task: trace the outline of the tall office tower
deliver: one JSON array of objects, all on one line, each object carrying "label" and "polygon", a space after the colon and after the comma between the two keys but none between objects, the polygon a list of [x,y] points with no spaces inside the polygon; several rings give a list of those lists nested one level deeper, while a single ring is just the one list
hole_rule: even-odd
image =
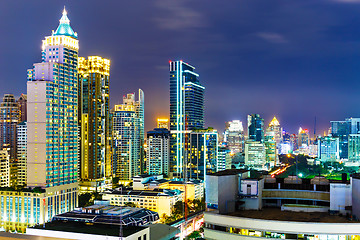
[{"label": "tall office tower", "polygon": [[[331,125],[331,133],[330,135],[335,138],[339,138],[339,144],[340,158],[343,159],[348,159],[348,138],[350,133],[351,135],[352,131],[352,126],[351,121],[346,120],[344,121],[330,121]],[[356,125],[355,123],[354,129],[356,129]],[[357,131],[353,133],[357,135]]]},{"label": "tall office tower", "polygon": [[293,151],[297,150],[299,146],[298,145],[298,136],[295,134],[291,134],[290,137],[290,142],[291,150]]},{"label": "tall office tower", "polygon": [[278,158],[277,145],[275,141],[270,139],[268,139],[264,141],[265,146],[266,158],[266,163],[267,163],[272,167],[278,164]]},{"label": "tall office tower", "polygon": [[169,175],[169,165],[170,143],[170,131],[165,128],[156,128],[153,130],[147,132],[147,144],[148,148],[146,153],[147,165],[147,173],[150,175],[162,174]]},{"label": "tall office tower", "polygon": [[28,109],[27,133],[28,137],[27,150],[27,170],[29,174],[27,176],[27,186],[48,187],[64,185],[76,183],[78,178],[78,124],[77,120],[78,116],[78,103],[77,99],[78,89],[77,67],[78,49],[78,42],[77,35],[70,26],[70,22],[64,9],[58,28],[43,40],[42,51],[42,62],[34,64],[32,76],[27,83]]},{"label": "tall office tower", "polygon": [[204,94],[205,88],[200,83],[198,74],[194,72],[195,68],[187,63],[181,61],[170,61],[170,129],[171,133],[170,144],[170,171],[173,176],[179,177],[183,176],[182,174],[184,165],[185,137],[185,132],[194,129],[202,129],[204,125]]},{"label": "tall office tower", "polygon": [[0,150],[6,148],[9,152],[10,158],[11,160],[16,158],[16,127],[19,122],[20,115],[18,105],[16,102],[14,95],[10,94],[5,94],[2,102],[0,106]]},{"label": "tall office tower", "polygon": [[218,159],[217,163],[216,172],[228,169],[231,169],[232,160],[231,157],[231,150],[227,147],[219,147],[218,150]]},{"label": "tall office tower", "polygon": [[141,90],[139,90],[139,100],[135,102],[135,93],[128,94],[123,97],[123,104],[115,105],[113,116],[113,127],[114,149],[113,172],[115,176],[120,178],[121,181],[128,181],[133,177],[141,173],[141,154],[142,148],[141,143],[143,142],[141,132],[141,123],[144,123],[143,116],[139,111],[140,105],[143,105],[143,94]]},{"label": "tall office tower", "polygon": [[346,118],[346,121],[350,122],[351,128],[351,134],[359,134],[360,132],[360,118]]},{"label": "tall office tower", "polygon": [[210,129],[204,129],[202,130],[193,130],[189,135],[188,145],[189,145],[188,149],[185,151],[187,162],[186,169],[188,177],[192,179],[198,179],[205,180],[206,175],[217,171],[218,157],[218,134],[216,130]]},{"label": "tall office tower", "polygon": [[236,153],[245,151],[244,150],[244,134],[243,125],[241,121],[239,120],[234,120],[232,121],[226,122],[226,127],[224,135],[224,142],[226,142],[229,148],[233,154]]},{"label": "tall office tower", "polygon": [[256,141],[263,142],[264,138],[264,128],[263,130],[264,124],[264,119],[261,118],[259,114],[250,114],[252,115],[248,115],[248,138],[253,140]]},{"label": "tall office tower", "polygon": [[252,140],[247,140],[245,143],[245,165],[251,168],[257,169],[260,170],[266,169],[266,153],[265,144],[261,142]]},{"label": "tall office tower", "polygon": [[157,121],[157,128],[162,128],[169,129],[168,123],[169,125],[169,119],[165,118],[158,118]]},{"label": "tall office tower", "polygon": [[27,95],[25,94],[21,94],[21,95],[18,99],[17,101],[19,109],[20,117],[19,123],[20,122],[27,121]]},{"label": "tall office tower", "polygon": [[348,148],[348,161],[353,163],[353,165],[360,166],[360,134],[351,134],[349,135]]},{"label": "tall office tower", "polygon": [[10,185],[10,166],[9,157],[10,157],[7,150],[0,150],[0,187],[9,187]]},{"label": "tall office tower", "polygon": [[110,60],[97,56],[89,56],[87,59],[83,57],[78,57],[78,81],[79,91],[78,98],[79,104],[78,115],[80,134],[80,168],[80,180],[85,181],[98,180],[110,177],[112,176],[111,147],[111,134],[109,114],[109,88],[110,66]]},{"label": "tall office tower", "polygon": [[340,153],[339,144],[339,138],[335,138],[327,136],[326,137],[322,137],[318,139],[318,158],[323,162],[328,162],[328,161],[332,162],[340,160],[340,158],[339,151]]},{"label": "tall office tower", "polygon": [[22,186],[26,185],[27,181],[27,123],[28,122],[24,121],[17,125],[17,158],[18,162],[17,169],[17,177],[18,175],[17,184],[21,186]]},{"label": "tall office tower", "polygon": [[310,140],[309,133],[308,129],[302,129],[300,126],[298,134],[298,145],[299,149],[301,147],[308,147],[310,144]]},{"label": "tall office tower", "polygon": [[272,137],[272,139],[276,142],[277,146],[282,140],[282,129],[279,122],[276,118],[275,115],[274,117],[270,123],[269,124],[268,128],[266,130],[266,136],[268,137]]}]

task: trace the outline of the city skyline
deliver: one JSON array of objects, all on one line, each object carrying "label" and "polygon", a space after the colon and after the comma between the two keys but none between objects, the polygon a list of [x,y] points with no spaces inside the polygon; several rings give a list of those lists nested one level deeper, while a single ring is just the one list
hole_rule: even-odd
[{"label": "city skyline", "polygon": [[[54,29],[61,14],[59,10],[66,6],[74,25],[83,40],[79,52],[79,56],[99,55],[112,60],[110,88],[110,106],[121,103],[122,95],[141,87],[148,96],[145,105],[145,130],[152,130],[156,125],[156,118],[169,116],[168,99],[168,60],[183,60],[194,64],[201,77],[200,81],[206,86],[205,103],[205,126],[211,126],[222,132],[225,127],[225,122],[237,119],[245,122],[247,114],[258,113],[268,124],[274,115],[278,118],[284,129],[295,133],[300,126],[313,132],[315,115],[317,119],[317,133],[322,134],[330,125],[330,121],[359,116],[356,108],[357,96],[355,91],[357,84],[356,57],[360,52],[356,50],[357,40],[356,23],[360,22],[354,17],[360,6],[356,1],[325,1],[312,2],[271,4],[259,1],[243,1],[242,4],[234,2],[234,11],[230,4],[222,5],[215,1],[203,7],[201,1],[190,6],[186,1],[171,3],[160,1],[136,3],[125,3],[120,5],[115,3],[89,4],[90,14],[81,12],[83,2],[68,2],[48,3],[44,1],[33,3],[22,2],[24,9],[17,8],[17,2],[1,2],[1,30],[8,33],[6,38],[1,39],[0,43],[8,47],[3,50],[3,57],[0,63],[0,95],[11,93],[17,97],[26,92],[26,69],[30,68],[32,62],[37,62],[42,58],[39,54],[41,37],[48,33],[48,29]],[[258,16],[257,11],[265,8],[269,9],[264,17]],[[248,23],[254,20],[251,29],[246,28],[239,15]],[[319,16],[310,8],[318,8],[325,13]],[[136,10],[141,10],[143,17],[133,17]],[[259,97],[253,98],[253,88],[257,92]],[[213,12],[214,7],[219,7],[220,13]],[[27,38],[25,43],[17,44],[19,40]],[[314,26],[312,20],[321,17]],[[203,40],[195,40],[199,35],[203,35]],[[165,9],[169,9],[173,14],[167,14]],[[131,19],[131,24],[126,23],[125,19]],[[270,21],[266,21],[266,17],[272,17]],[[137,71],[140,65],[143,71]],[[44,7],[48,11],[40,11]],[[101,11],[94,11],[100,7]]]}]

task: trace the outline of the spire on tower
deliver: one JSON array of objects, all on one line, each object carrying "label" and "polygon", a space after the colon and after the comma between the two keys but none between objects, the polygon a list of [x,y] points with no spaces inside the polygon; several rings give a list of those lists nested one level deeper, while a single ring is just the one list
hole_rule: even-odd
[{"label": "spire on tower", "polygon": [[77,33],[75,33],[72,29],[70,25],[70,21],[68,17],[67,16],[67,12],[65,6],[64,7],[61,19],[58,21],[60,22],[58,27],[56,31],[52,34],[55,35],[62,35],[69,36],[75,38],[77,38]]}]

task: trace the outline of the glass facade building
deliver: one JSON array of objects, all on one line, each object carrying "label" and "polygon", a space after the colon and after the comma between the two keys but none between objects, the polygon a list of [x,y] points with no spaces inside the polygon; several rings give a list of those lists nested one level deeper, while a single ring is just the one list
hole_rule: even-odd
[{"label": "glass facade building", "polygon": [[181,177],[184,165],[184,159],[185,133],[195,129],[202,129],[204,125],[204,94],[205,88],[200,83],[198,74],[194,72],[195,68],[187,63],[181,61],[170,61],[170,129],[171,133],[170,144],[170,171],[174,176]]},{"label": "glass facade building", "polygon": [[264,119],[259,116],[261,115],[257,114],[250,114],[252,115],[248,115],[248,138],[254,140],[254,141],[263,142],[264,138]]},{"label": "glass facade building", "polygon": [[20,113],[18,105],[13,94],[5,94],[2,102],[0,106],[0,150],[4,149],[4,148],[8,150],[10,157],[12,160],[16,158],[16,127],[20,120]]},{"label": "glass facade building", "polygon": [[205,180],[205,175],[216,172],[218,167],[218,133],[214,130],[193,130],[189,135],[188,147],[185,152],[187,154],[186,161],[187,159],[186,169],[188,178],[192,179],[196,179]]},{"label": "glass facade building", "polygon": [[113,165],[113,175],[117,177],[122,181],[129,181],[133,177],[141,173],[141,163],[142,165],[141,156],[142,147],[141,145],[143,141],[142,135],[143,127],[142,123],[144,122],[142,109],[144,97],[143,92],[139,90],[143,95],[139,95],[139,100],[135,102],[135,94],[131,93],[123,97],[123,104],[116,105],[113,114],[113,119],[112,123],[113,127],[114,154]]},{"label": "glass facade building", "polygon": [[79,166],[81,180],[94,180],[106,178],[112,176],[111,137],[109,106],[109,88],[110,66],[110,60],[97,56],[90,56],[86,59],[82,57],[78,58],[79,65],[78,69],[79,73],[78,77],[79,83],[79,92],[78,96],[79,106],[78,110],[80,135],[80,168]]},{"label": "glass facade building", "polygon": [[76,183],[78,179],[78,79],[77,75],[78,59],[78,51],[79,47],[78,42],[77,35],[70,26],[70,21],[64,8],[63,15],[60,20],[57,30],[43,40],[42,51],[42,63],[35,63],[31,74],[28,74],[27,90],[28,102],[27,100],[28,111],[27,132],[28,136],[27,151],[28,158],[27,171],[33,173],[27,175],[27,185],[37,187],[50,187]]},{"label": "glass facade building", "polygon": [[147,173],[150,175],[164,174],[167,175],[169,174],[169,145],[170,131],[165,128],[156,128],[153,130],[147,132],[147,144],[148,148],[146,153],[147,155]]}]

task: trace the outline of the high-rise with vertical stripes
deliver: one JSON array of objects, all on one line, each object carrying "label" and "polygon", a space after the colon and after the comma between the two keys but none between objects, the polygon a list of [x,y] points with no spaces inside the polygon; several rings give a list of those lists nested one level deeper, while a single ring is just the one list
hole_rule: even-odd
[{"label": "high-rise with vertical stripes", "polygon": [[204,94],[205,88],[200,83],[198,74],[194,72],[195,68],[189,64],[181,61],[170,61],[170,129],[171,133],[170,144],[170,173],[175,177],[181,177],[183,172],[185,157],[185,140],[186,132],[196,129],[203,129],[204,125]]}]

